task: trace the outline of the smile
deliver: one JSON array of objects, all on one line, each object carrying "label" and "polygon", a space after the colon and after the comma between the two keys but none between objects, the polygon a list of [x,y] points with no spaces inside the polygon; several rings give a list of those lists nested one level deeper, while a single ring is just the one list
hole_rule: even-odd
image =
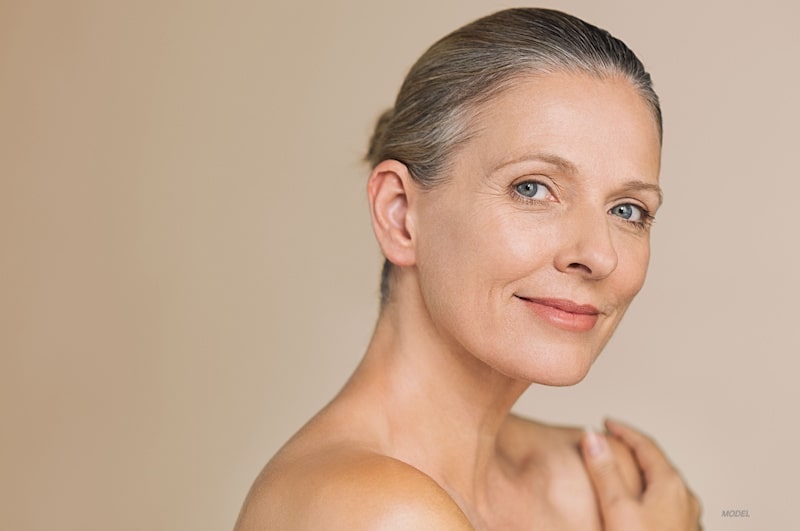
[{"label": "smile", "polygon": [[600,312],[594,307],[590,305],[581,305],[568,300],[558,299],[530,299],[517,296],[529,309],[545,322],[560,329],[573,332],[585,332],[591,330],[597,322]]}]

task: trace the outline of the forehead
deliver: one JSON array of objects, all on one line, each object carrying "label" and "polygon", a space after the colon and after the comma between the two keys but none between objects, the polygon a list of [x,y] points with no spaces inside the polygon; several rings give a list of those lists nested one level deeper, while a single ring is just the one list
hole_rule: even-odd
[{"label": "forehead", "polygon": [[490,170],[502,164],[534,154],[544,153],[579,172],[612,174],[657,183],[660,163],[660,140],[657,124],[649,104],[628,80],[618,76],[602,78],[586,74],[557,73],[540,76],[527,76],[518,79],[478,107],[474,117],[469,123],[470,139],[455,156],[457,166],[460,158]]}]

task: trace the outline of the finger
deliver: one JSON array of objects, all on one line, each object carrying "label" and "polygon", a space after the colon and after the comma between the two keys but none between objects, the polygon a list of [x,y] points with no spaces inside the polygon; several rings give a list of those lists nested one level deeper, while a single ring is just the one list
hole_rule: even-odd
[{"label": "finger", "polygon": [[658,477],[674,473],[675,469],[654,441],[649,437],[627,425],[607,419],[605,425],[609,432],[630,447],[645,477],[646,485],[650,484]]},{"label": "finger", "polygon": [[621,474],[618,469],[613,455],[605,437],[590,429],[586,429],[581,442],[582,451],[589,475],[596,493],[602,513],[606,514],[609,508],[630,496],[627,490]]}]

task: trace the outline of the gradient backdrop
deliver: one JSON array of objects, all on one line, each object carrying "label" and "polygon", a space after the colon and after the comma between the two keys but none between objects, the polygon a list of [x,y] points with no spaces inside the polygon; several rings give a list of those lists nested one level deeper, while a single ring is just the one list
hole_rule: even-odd
[{"label": "gradient backdrop", "polygon": [[[340,388],[365,348],[376,314],[380,256],[369,226],[362,155],[374,120],[393,99],[407,68],[432,41],[474,18],[515,3],[488,0],[322,1],[302,3],[267,1],[0,1],[0,528],[7,530],[215,530],[231,528],[250,482],[277,448]],[[798,250],[798,19],[795,2],[568,0],[541,2],[586,18],[624,39],[648,65],[662,99],[666,121],[663,173],[666,202],[653,233],[653,261],[647,285],[615,337],[583,384],[567,389],[534,388],[518,403],[518,412],[548,421],[598,425],[605,414],[628,420],[655,435],[704,501],[707,530],[784,530],[800,528],[796,497],[800,474],[797,373],[800,368]],[[749,510],[750,518],[723,518],[727,509]]]}]

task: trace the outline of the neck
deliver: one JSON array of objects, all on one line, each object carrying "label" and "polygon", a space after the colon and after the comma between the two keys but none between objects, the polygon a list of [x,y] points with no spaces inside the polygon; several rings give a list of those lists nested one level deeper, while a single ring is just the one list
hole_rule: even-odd
[{"label": "neck", "polygon": [[373,337],[364,359],[344,392],[366,393],[381,423],[380,432],[387,453],[427,473],[454,496],[466,498],[467,503],[478,504],[484,499],[488,476],[502,462],[497,443],[498,435],[513,405],[529,384],[501,374],[443,335],[433,324],[423,304],[402,304],[398,301],[390,304],[381,312]]}]

